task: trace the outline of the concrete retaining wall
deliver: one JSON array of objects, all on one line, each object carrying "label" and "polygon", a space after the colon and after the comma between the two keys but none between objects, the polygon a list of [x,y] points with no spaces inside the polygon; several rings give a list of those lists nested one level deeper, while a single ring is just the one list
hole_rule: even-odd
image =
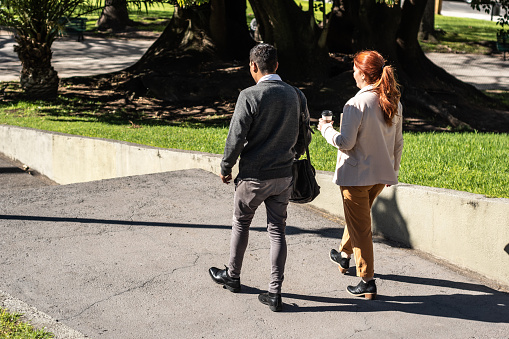
[{"label": "concrete retaining wall", "polygon": [[[445,260],[453,264],[478,273],[505,286],[509,286],[509,199],[492,199],[469,193],[403,184],[384,189],[373,208],[374,232]],[[0,126],[0,152],[27,165],[60,184],[64,184],[194,168],[199,168],[218,174],[221,155],[158,148],[101,139],[75,136],[10,126]],[[342,217],[343,213],[339,190],[332,182],[332,172],[318,172],[317,177],[322,193],[311,205],[333,215]]]},{"label": "concrete retaining wall", "polygon": [[215,173],[219,173],[221,156],[200,152],[165,149],[104,139],[83,137],[19,127],[0,125],[0,152],[23,163],[60,184],[66,184],[153,173],[198,168]]}]

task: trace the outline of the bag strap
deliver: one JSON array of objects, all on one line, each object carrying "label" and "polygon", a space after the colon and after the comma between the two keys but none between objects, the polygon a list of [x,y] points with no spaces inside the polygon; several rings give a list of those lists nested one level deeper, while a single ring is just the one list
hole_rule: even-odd
[{"label": "bag strap", "polygon": [[306,155],[308,160],[311,162],[308,144],[307,135],[307,129],[311,129],[310,128],[307,123],[305,127],[304,121],[305,117],[304,112],[302,109],[302,102],[301,97],[297,88],[292,86],[294,89],[298,97],[299,102],[300,118],[299,125],[302,125],[301,129],[303,133],[306,151]]}]

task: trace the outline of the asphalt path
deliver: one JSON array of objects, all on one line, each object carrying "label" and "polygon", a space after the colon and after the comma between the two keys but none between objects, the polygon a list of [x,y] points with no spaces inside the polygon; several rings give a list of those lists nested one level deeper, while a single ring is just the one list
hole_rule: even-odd
[{"label": "asphalt path", "polygon": [[[509,331],[509,296],[475,275],[448,266],[437,259],[375,239],[375,256],[378,299],[371,301],[349,295],[344,288],[359,281],[352,266],[347,275],[342,275],[327,256],[331,248],[337,248],[343,229],[343,222],[301,205],[290,204],[287,229],[288,257],[283,288],[284,311],[276,314],[257,301],[257,295],[268,288],[269,271],[269,242],[265,225],[265,212],[262,205],[253,222],[241,279],[243,290],[236,295],[214,283],[207,273],[210,266],[222,267],[228,259],[234,186],[223,184],[217,176],[203,170],[187,170],[66,185],[49,185],[31,188],[2,187],[4,176],[0,174],[0,277],[0,306],[26,313],[29,320],[37,327],[45,327],[62,338],[325,338],[507,338]],[[27,176],[25,172],[10,170],[14,175]],[[340,209],[340,195],[338,190],[337,204]]]}]

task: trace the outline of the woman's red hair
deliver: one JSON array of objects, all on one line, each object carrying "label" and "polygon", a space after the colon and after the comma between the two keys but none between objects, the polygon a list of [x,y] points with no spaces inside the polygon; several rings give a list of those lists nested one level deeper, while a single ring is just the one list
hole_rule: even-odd
[{"label": "woman's red hair", "polygon": [[399,86],[396,80],[393,67],[385,64],[385,60],[378,52],[370,50],[365,51],[361,51],[354,56],[354,65],[364,74],[366,82],[374,87],[374,91],[378,94],[381,108],[384,114],[384,121],[390,126],[393,122],[393,118],[398,112],[398,104],[400,100],[401,94],[399,90]]}]

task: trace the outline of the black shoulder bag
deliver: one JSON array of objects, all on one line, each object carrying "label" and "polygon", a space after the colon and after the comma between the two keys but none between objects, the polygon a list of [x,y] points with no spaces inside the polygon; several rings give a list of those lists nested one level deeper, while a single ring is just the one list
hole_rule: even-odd
[{"label": "black shoulder bag", "polygon": [[295,88],[299,99],[300,117],[300,128],[304,137],[307,159],[294,160],[293,165],[293,190],[290,199],[291,202],[298,203],[307,203],[313,201],[320,192],[320,186],[318,185],[315,177],[316,173],[314,168],[311,163],[307,137],[309,126],[309,124],[305,124],[305,119],[300,95]]}]

